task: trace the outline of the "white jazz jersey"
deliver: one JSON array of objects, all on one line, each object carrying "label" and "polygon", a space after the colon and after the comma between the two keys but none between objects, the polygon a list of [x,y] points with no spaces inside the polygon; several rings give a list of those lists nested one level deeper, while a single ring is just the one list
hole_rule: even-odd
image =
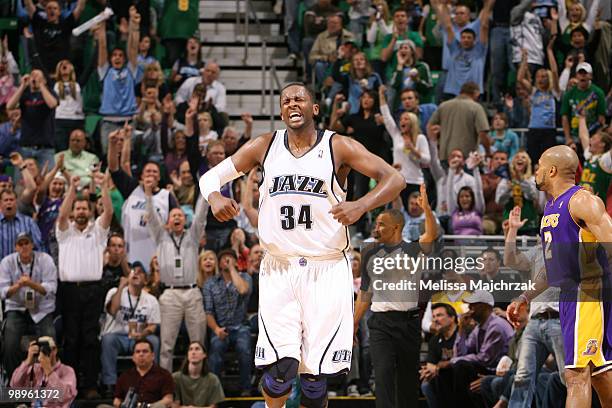
[{"label": "white jazz jersey", "polygon": [[329,212],[333,206],[345,200],[346,194],[336,178],[331,141],[335,133],[331,131],[318,131],[316,144],[303,156],[296,158],[289,149],[287,132],[283,129],[275,132],[263,162],[263,182],[260,187],[259,219],[258,223],[260,242],[270,255],[285,256],[324,257],[340,253],[349,247],[349,229],[333,218]]}]

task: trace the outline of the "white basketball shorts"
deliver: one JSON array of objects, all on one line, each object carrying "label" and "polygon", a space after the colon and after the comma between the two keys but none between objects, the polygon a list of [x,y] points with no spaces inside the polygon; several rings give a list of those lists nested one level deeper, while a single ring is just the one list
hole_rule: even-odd
[{"label": "white basketball shorts", "polygon": [[350,369],[353,338],[353,291],[352,274],[348,258],[343,254],[338,258],[322,260],[307,258],[287,258],[282,260],[267,253],[262,261],[259,277],[259,334],[255,354],[255,365],[262,368],[286,357],[290,357],[300,361],[299,373],[306,373],[316,375],[335,375]]}]

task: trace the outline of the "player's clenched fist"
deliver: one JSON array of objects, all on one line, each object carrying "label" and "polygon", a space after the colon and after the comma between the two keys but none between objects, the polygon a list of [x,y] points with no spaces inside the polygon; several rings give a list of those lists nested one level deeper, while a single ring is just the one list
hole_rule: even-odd
[{"label": "player's clenched fist", "polygon": [[215,218],[221,222],[229,221],[239,214],[239,207],[236,201],[232,199],[223,196],[218,192],[214,192],[209,195],[208,200],[209,204]]},{"label": "player's clenched fist", "polygon": [[351,225],[357,221],[367,211],[364,205],[357,201],[347,201],[335,205],[331,208],[330,212],[335,219],[344,225]]}]

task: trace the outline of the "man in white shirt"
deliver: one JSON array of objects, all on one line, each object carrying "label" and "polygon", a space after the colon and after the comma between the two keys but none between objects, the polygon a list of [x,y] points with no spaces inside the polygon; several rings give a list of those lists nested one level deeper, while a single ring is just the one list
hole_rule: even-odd
[{"label": "man in white shirt", "polygon": [[136,340],[144,337],[152,343],[157,362],[159,354],[159,338],[155,333],[161,321],[159,303],[155,297],[143,291],[146,281],[145,267],[139,262],[134,262],[129,277],[120,277],[119,288],[111,288],[106,295],[105,304],[106,317],[101,339],[102,347],[102,381],[109,395],[113,395],[117,377],[117,355],[122,354],[131,354]]},{"label": "man in white shirt", "polygon": [[91,204],[87,198],[77,197],[77,188],[81,179],[77,176],[73,176],[70,181],[70,188],[60,208],[56,229],[56,235],[59,246],[59,276],[62,283],[58,297],[61,301],[59,305],[62,313],[65,344],[64,357],[66,364],[74,368],[77,375],[82,374],[79,383],[86,399],[95,399],[99,398],[96,388],[99,366],[99,318],[102,311],[104,293],[101,281],[103,269],[103,254],[106,247],[109,229],[113,214],[113,209],[108,189],[108,179],[102,184],[102,195],[103,213],[92,223],[91,218],[93,213]]},{"label": "man in white shirt", "polygon": [[218,112],[226,112],[227,105],[226,100],[226,87],[218,80],[220,73],[220,66],[215,62],[208,62],[205,67],[201,71],[201,77],[192,77],[186,80],[177,91],[175,98],[176,105],[189,101],[196,86],[201,83],[205,85],[207,90],[205,100],[208,101],[210,100]]}]

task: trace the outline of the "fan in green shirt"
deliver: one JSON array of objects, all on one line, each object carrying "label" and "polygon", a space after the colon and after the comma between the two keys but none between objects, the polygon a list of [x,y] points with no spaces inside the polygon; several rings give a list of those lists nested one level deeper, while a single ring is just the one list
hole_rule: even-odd
[{"label": "fan in green shirt", "polygon": [[573,138],[578,137],[578,127],[579,121],[578,117],[581,115],[585,116],[587,121],[587,127],[589,128],[598,121],[603,124],[605,121],[606,106],[604,93],[601,88],[591,83],[592,75],[592,69],[590,64],[586,63],[581,63],[577,65],[576,74],[578,81],[577,85],[567,91],[563,96],[561,110],[562,121],[565,138],[567,143],[571,142]]},{"label": "fan in green shirt", "polygon": [[590,136],[585,117],[580,115],[579,120],[579,132],[580,140],[584,150],[583,154],[585,159],[583,163],[583,169],[581,174],[580,185],[585,187],[606,202],[608,190],[612,181],[612,159],[611,155],[612,141],[612,135],[609,131],[601,130],[597,131],[594,135]]},{"label": "fan in green shirt", "polygon": [[159,32],[162,39],[182,39],[186,40],[195,35],[198,28],[199,20],[199,6],[200,2],[197,0],[165,0],[160,25]]},{"label": "fan in green shirt", "polygon": [[225,399],[224,393],[219,379],[215,374],[208,372],[207,359],[207,354],[205,348],[200,342],[195,341],[190,343],[187,354],[179,372],[172,373],[176,385],[174,399],[175,403],[181,406],[208,407],[214,407]]}]

